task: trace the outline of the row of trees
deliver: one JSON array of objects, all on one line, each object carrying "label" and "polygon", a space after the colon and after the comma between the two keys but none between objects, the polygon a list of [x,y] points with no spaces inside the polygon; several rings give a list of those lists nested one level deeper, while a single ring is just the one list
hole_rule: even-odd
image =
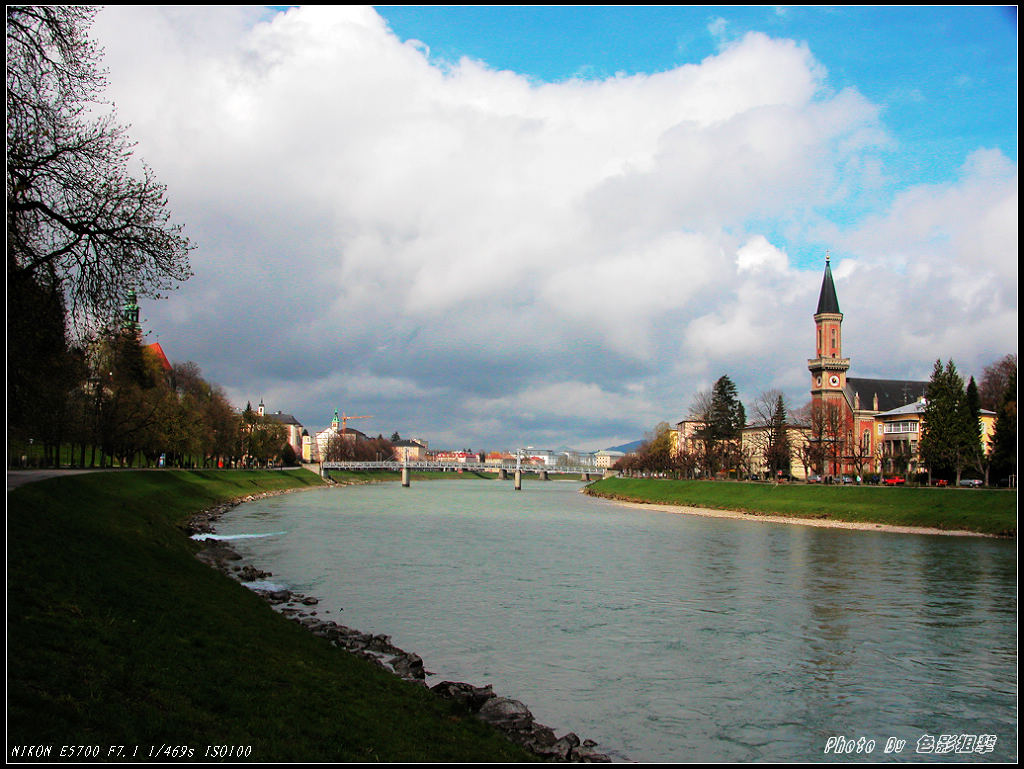
[{"label": "row of trees", "polygon": [[[838,403],[814,402],[790,412],[780,391],[763,392],[755,402],[751,424],[746,424],[746,412],[728,375],[720,378],[711,390],[697,393],[690,410],[689,428],[681,438],[668,423],[660,423],[636,452],[620,460],[616,467],[624,472],[689,477],[748,477],[754,475],[770,478],[790,475],[794,463],[802,466],[805,476],[853,473],[863,477],[874,467],[906,475],[918,467],[926,468],[929,476],[958,482],[965,471],[988,482],[993,473],[999,480],[1016,474],[1016,355],[1009,355],[986,368],[980,386],[972,376],[966,386],[951,360],[944,366],[937,361],[928,388],[921,439],[915,455],[910,442],[886,442],[887,450],[869,434],[857,435],[844,409]],[[980,417],[983,408],[996,414],[994,434],[988,444],[983,440]],[[745,426],[760,428],[749,432],[746,440],[742,437]]]},{"label": "row of trees", "polygon": [[743,473],[751,458],[743,455],[742,432],[746,422],[746,413],[735,385],[728,376],[721,376],[711,390],[698,392],[690,409],[690,419],[695,428],[681,444],[673,435],[673,428],[667,423],[660,423],[635,452],[616,463],[615,468],[625,472],[670,475],[678,477],[713,477],[717,475]]},{"label": "row of trees", "polygon": [[966,385],[951,359],[944,367],[940,361],[936,361],[928,388],[919,453],[929,475],[959,482],[964,471],[969,471],[982,477],[987,485],[993,469],[1000,477],[1016,474],[1016,356],[1010,355],[986,369],[983,383],[987,407],[996,413],[995,430],[989,448],[983,440],[980,419],[982,400],[981,390],[972,376]]},{"label": "row of trees", "polygon": [[[154,298],[191,276],[187,255],[193,246],[171,220],[164,190],[148,167],[134,158],[134,145],[103,95],[107,77],[100,64],[102,52],[88,35],[97,9],[88,6],[53,6],[6,7],[8,456],[14,458],[39,453],[48,465],[60,461],[60,445],[75,444],[78,463],[101,462],[167,446],[174,455],[228,451],[228,405],[209,385],[165,384],[145,359],[135,336],[120,336],[116,313],[129,289]],[[202,413],[207,429],[196,428],[197,414]],[[175,370],[183,381],[191,378]]]},{"label": "row of trees", "polygon": [[360,433],[353,431],[340,432],[330,436],[325,449],[323,459],[327,461],[391,461],[394,457],[393,440],[399,440],[394,436],[389,440],[380,435],[376,438],[365,437]]},{"label": "row of trees", "polygon": [[[294,452],[287,444],[286,427],[271,418],[256,414],[249,405],[241,415],[232,407],[222,389],[204,379],[197,365],[190,362],[165,368],[160,358],[142,345],[135,328],[127,327],[105,333],[84,345],[56,347],[44,366],[9,369],[8,456],[13,461],[49,466],[67,464],[85,467],[168,465],[206,467],[252,465],[294,461]],[[48,318],[55,328],[59,328],[59,315]]]}]

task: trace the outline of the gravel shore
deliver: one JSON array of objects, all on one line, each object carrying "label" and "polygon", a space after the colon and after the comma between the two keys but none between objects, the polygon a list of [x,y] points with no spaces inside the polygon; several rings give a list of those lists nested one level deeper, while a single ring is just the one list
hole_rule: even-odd
[{"label": "gravel shore", "polygon": [[792,524],[817,527],[877,531],[898,533],[999,538],[995,535],[962,530],[948,530],[924,527],[899,526],[886,524],[844,521],[831,519],[807,518],[777,515],[748,513],[744,512],[654,503],[633,502],[602,497],[619,505],[638,509],[651,510],[674,514],[681,514],[754,521]]}]

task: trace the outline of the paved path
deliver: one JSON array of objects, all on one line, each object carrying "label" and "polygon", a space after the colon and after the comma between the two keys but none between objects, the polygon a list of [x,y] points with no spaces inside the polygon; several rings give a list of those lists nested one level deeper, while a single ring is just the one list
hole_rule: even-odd
[{"label": "paved path", "polygon": [[95,469],[45,469],[41,470],[7,470],[7,489],[8,491],[31,482],[64,475],[72,475],[103,471]]}]

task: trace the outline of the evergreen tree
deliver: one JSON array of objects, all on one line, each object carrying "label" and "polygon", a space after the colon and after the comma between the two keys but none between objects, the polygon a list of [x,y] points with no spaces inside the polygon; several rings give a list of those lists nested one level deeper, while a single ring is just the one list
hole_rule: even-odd
[{"label": "evergreen tree", "polygon": [[783,396],[779,393],[769,426],[768,440],[765,459],[769,469],[774,477],[781,473],[788,476],[791,469],[791,448],[787,428],[787,412]]},{"label": "evergreen tree", "polygon": [[7,402],[8,439],[43,447],[44,461],[50,465],[58,460],[60,442],[73,438],[70,432],[76,396],[86,375],[82,352],[69,347],[64,324],[64,306],[59,284],[45,276],[35,276],[9,263],[7,290]]},{"label": "evergreen tree", "polygon": [[745,413],[744,408],[738,397],[736,386],[726,374],[716,381],[712,391],[709,418],[708,431],[725,470],[735,467],[738,457],[738,452],[742,429],[745,423]]},{"label": "evergreen tree", "polygon": [[944,369],[940,361],[936,361],[927,391],[927,402],[923,414],[924,422],[920,444],[920,454],[928,468],[929,475],[959,481],[962,469],[972,457],[971,449],[972,435],[978,437],[977,428],[971,425],[970,408],[968,404],[963,381],[956,369],[955,364],[950,359]]},{"label": "evergreen tree", "polygon": [[987,477],[988,458],[985,453],[982,441],[981,411],[979,389],[972,375],[965,390],[963,419],[964,423],[964,465],[974,468]]}]

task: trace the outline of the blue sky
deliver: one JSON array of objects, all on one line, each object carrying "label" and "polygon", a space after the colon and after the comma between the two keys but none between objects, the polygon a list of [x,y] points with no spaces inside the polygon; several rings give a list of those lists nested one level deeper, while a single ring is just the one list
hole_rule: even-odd
[{"label": "blue sky", "polygon": [[[885,156],[891,183],[883,195],[911,185],[941,183],[956,176],[966,154],[977,146],[996,147],[1012,160],[1017,161],[1017,15],[1015,6],[841,6],[831,7],[741,6],[465,6],[374,6],[401,40],[419,39],[428,46],[431,59],[441,66],[469,56],[498,69],[509,69],[543,83],[575,78],[598,79],[665,71],[715,55],[723,45],[755,30],[807,44],[828,74],[829,89],[856,88],[880,108],[893,142]],[[877,200],[853,206],[847,200],[827,212],[834,222],[850,222],[877,204]]]},{"label": "blue sky", "polygon": [[995,7],[622,7],[112,6],[101,11],[94,29],[109,68],[110,94],[145,160],[166,185],[173,215],[196,245],[192,278],[163,301],[141,299],[145,328],[174,361],[193,361],[240,406],[261,401],[319,430],[336,410],[368,416],[360,430],[428,439],[432,446],[482,450],[569,445],[589,451],[634,440],[662,421],[676,422],[723,373],[734,380],[750,414],[758,397],[779,390],[794,409],[807,403],[815,305],[827,249],[844,314],[844,349],[854,377],[927,379],[938,357],[973,376],[1017,347],[1017,55],[1015,10]]}]

